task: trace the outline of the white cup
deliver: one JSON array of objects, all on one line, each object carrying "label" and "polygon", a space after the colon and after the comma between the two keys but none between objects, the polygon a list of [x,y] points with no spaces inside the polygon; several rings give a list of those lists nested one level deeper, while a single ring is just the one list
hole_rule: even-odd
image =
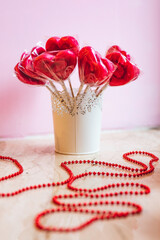
[{"label": "white cup", "polygon": [[[53,120],[54,126],[55,150],[57,152],[63,154],[89,154],[97,152],[100,150],[100,143],[101,121],[102,110],[101,103],[101,95],[97,99],[91,90],[84,96],[82,95],[75,103],[76,105],[74,114],[66,110],[66,108],[62,105],[60,101],[53,96],[52,97]],[[73,103],[73,98],[71,102]],[[79,107],[77,110],[77,105]]]}]

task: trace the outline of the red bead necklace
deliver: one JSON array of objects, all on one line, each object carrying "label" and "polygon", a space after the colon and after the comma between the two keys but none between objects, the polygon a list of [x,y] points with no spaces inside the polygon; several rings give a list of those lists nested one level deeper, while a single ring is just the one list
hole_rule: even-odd
[{"label": "red bead necklace", "polygon": [[[123,195],[141,195],[150,193],[150,188],[143,184],[131,182],[119,183],[113,184],[109,184],[104,186],[91,189],[83,188],[77,188],[72,185],[77,179],[82,178],[88,176],[103,176],[131,178],[135,179],[148,174],[154,171],[153,162],[156,162],[160,159],[151,153],[140,151],[134,151],[123,154],[123,158],[128,161],[141,167],[142,168],[134,168],[125,166],[118,164],[99,161],[89,160],[75,160],[61,163],[61,167],[62,167],[69,173],[69,178],[64,181],[60,182],[53,183],[41,184],[26,187],[13,192],[4,193],[0,193],[0,197],[12,197],[26,191],[43,188],[50,187],[58,186],[67,184],[67,188],[77,193],[72,194],[56,195],[53,198],[53,203],[59,205],[59,207],[46,210],[38,214],[35,219],[35,223],[36,227],[42,230],[49,231],[67,232],[72,231],[76,231],[81,229],[87,226],[93,222],[99,220],[106,220],[125,217],[136,214],[140,213],[142,211],[142,207],[135,203],[124,201],[107,201],[106,199],[109,197],[117,197]],[[46,215],[57,213],[55,212],[69,212],[84,213],[93,215],[93,217],[76,227],[67,228],[49,227],[44,226],[41,222],[41,218],[42,218]],[[120,169],[129,171],[130,173],[95,172],[86,172],[75,176],[68,166],[74,164],[91,164],[102,165],[106,167],[113,167],[116,169]],[[10,157],[0,156],[0,159],[4,160],[8,160],[14,163],[18,169],[18,171],[14,173],[4,177],[0,178],[0,181],[4,181],[17,176],[23,173],[23,167],[17,160]],[[120,205],[124,207],[126,206],[132,209],[129,211],[106,211],[91,209],[94,206],[101,206],[103,205]],[[128,156],[135,154],[142,154],[151,157],[151,159],[148,166],[142,162],[133,159]],[[108,193],[99,193],[99,192],[107,189],[116,188],[120,187],[135,187],[140,189],[135,191],[120,191]],[[66,203],[62,200],[67,198],[68,199],[79,199],[83,198],[88,199],[92,199],[88,202]]]}]

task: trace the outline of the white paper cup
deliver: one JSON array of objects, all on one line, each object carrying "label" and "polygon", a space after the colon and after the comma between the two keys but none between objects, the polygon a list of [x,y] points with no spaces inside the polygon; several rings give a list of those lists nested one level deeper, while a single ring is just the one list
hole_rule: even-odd
[{"label": "white paper cup", "polygon": [[97,99],[95,99],[95,95],[90,91],[82,98],[77,100],[76,105],[76,109],[78,105],[80,107],[75,110],[74,114],[66,110],[66,108],[62,105],[60,101],[57,101],[53,95],[52,99],[53,119],[54,127],[55,147],[55,151],[62,154],[89,154],[97,152],[100,150],[100,143],[101,121],[102,110],[101,105],[101,96]]}]

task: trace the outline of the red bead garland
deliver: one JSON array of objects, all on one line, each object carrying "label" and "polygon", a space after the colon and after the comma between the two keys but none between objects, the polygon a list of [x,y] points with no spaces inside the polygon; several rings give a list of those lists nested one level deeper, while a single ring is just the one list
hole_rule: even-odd
[{"label": "red bead garland", "polygon": [[[35,224],[39,229],[47,231],[54,231],[63,232],[76,231],[81,229],[87,226],[93,222],[99,220],[109,220],[109,219],[126,217],[130,215],[138,214],[142,211],[142,207],[139,205],[131,202],[121,201],[106,201],[106,197],[115,197],[123,195],[141,195],[150,193],[150,188],[143,184],[131,182],[119,183],[113,184],[109,184],[104,186],[91,189],[83,188],[77,188],[72,185],[77,179],[82,178],[88,176],[101,176],[121,177],[138,178],[145,175],[149,174],[154,171],[153,162],[157,162],[159,160],[156,156],[151,153],[140,151],[134,151],[123,154],[123,158],[128,161],[132,163],[140,166],[142,168],[133,168],[125,166],[119,164],[90,160],[77,160],[60,163],[63,168],[69,173],[69,178],[62,182],[41,184],[26,187],[18,190],[14,192],[6,193],[0,193],[0,197],[12,197],[26,191],[43,188],[50,187],[58,186],[67,184],[68,189],[79,193],[59,195],[53,196],[53,202],[61,207],[46,210],[37,215],[35,219]],[[91,214],[93,215],[93,217],[76,227],[69,228],[47,227],[42,225],[40,219],[46,215],[50,214],[54,214],[56,212],[71,212]],[[119,169],[130,171],[132,173],[123,173],[101,172],[86,172],[75,176],[68,166],[73,164],[87,164],[102,165],[107,167],[113,167]],[[120,212],[116,211],[106,211],[90,209],[93,206],[98,206],[101,205],[118,205],[127,206],[133,209],[129,211]],[[4,181],[17,176],[23,173],[23,168],[19,162],[15,159],[9,157],[1,156],[0,155],[0,159],[4,160],[8,160],[14,163],[19,170],[16,172],[7,176],[0,178],[0,182]],[[141,189],[138,191],[119,191],[111,193],[98,193],[106,189],[117,188],[120,187],[135,187]],[[149,162],[149,167],[142,162],[135,160],[129,157],[129,155],[140,154],[151,157],[151,159]],[[62,201],[67,198],[69,199],[72,198],[88,198],[92,199],[92,200],[88,202],[68,203]],[[94,199],[99,199],[97,201],[93,200]],[[85,208],[88,206],[90,208]]]}]

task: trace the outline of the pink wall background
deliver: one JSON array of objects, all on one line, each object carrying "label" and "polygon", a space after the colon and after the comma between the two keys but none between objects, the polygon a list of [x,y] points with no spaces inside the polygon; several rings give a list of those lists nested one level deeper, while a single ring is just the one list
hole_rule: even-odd
[{"label": "pink wall background", "polygon": [[[73,35],[78,39],[81,47],[87,45],[91,45],[104,56],[107,49],[113,44],[117,44],[134,56],[135,62],[141,67],[142,71],[141,77],[136,81],[122,87],[108,88],[104,95],[103,114],[103,129],[111,129],[156,126],[160,125],[160,107],[159,50],[160,37],[159,30],[159,20],[158,16],[160,7],[160,1],[156,0],[136,0],[132,1],[126,0],[121,1],[119,0],[79,0],[81,1],[70,0],[66,1],[62,0],[32,0],[22,1],[24,0],[4,1],[0,0],[0,27],[1,31],[0,44],[1,48],[0,67],[0,137],[4,137],[23,136],[33,134],[49,133],[53,131],[51,109],[50,96],[46,89],[33,87],[25,85],[18,81],[13,75],[13,70],[14,66],[19,60],[20,56],[25,49],[29,50],[40,41],[44,42],[51,36],[58,35],[56,36]],[[76,71],[71,78],[76,81],[78,76]]]}]

